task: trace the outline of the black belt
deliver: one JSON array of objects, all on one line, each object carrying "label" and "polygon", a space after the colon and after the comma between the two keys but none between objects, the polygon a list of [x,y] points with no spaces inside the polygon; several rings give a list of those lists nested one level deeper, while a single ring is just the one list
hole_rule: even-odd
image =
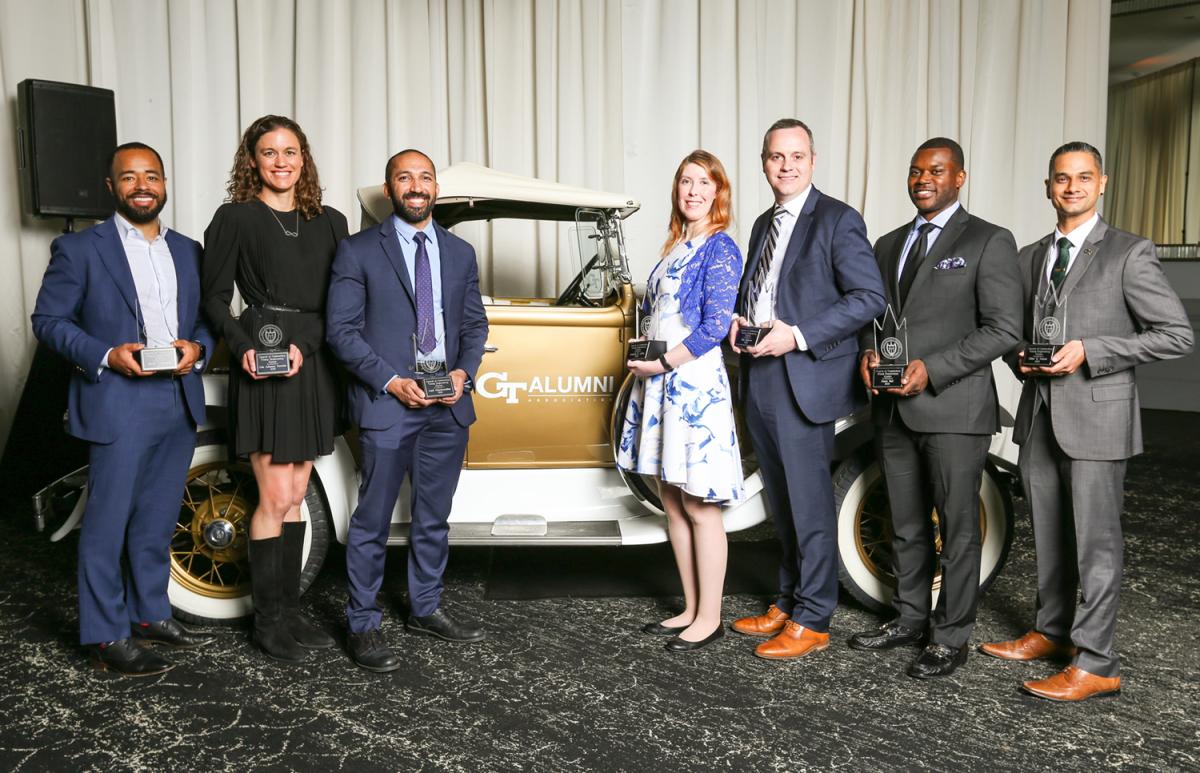
[{"label": "black belt", "polygon": [[306,310],[284,306],[271,304],[258,304],[257,308],[278,312],[316,314],[320,314],[321,310]]}]

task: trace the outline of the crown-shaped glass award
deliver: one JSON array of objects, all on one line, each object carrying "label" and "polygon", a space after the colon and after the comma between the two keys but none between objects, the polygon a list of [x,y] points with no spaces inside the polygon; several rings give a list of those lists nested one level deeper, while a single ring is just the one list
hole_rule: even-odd
[{"label": "crown-shaped glass award", "polygon": [[873,321],[875,350],[879,358],[879,363],[872,370],[872,388],[877,389],[901,388],[902,378],[909,362],[906,320],[898,319],[891,305],[889,303],[882,318]]},{"label": "crown-shaped glass award", "polygon": [[665,340],[650,339],[650,335],[655,326],[656,315],[651,314],[642,318],[639,331],[641,335],[641,340],[631,341],[628,346],[627,360],[634,361],[654,361],[666,353],[668,347]]},{"label": "crown-shaped glass award", "polygon": [[1034,309],[1033,341],[1026,346],[1022,362],[1026,367],[1052,367],[1054,356],[1066,343],[1066,311],[1065,302],[1060,298],[1053,282],[1048,282],[1046,292],[1038,299]]},{"label": "crown-shaped glass award", "polygon": [[[414,369],[415,379],[426,399],[438,399],[453,396],[456,392],[453,380],[446,371],[446,362],[439,360],[434,360],[426,354],[422,354],[418,346],[418,336],[414,333],[412,337],[414,356]],[[437,339],[440,344],[441,339]]]}]

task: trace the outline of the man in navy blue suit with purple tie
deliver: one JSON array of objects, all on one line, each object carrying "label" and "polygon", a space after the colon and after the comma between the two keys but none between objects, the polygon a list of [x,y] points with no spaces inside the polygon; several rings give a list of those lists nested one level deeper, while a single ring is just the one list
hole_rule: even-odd
[{"label": "man in navy blue suit with purple tie", "polygon": [[195,428],[206,420],[201,370],[213,338],[199,315],[199,243],[160,224],[159,215],[167,199],[162,159],[152,147],[134,142],[118,146],[111,155],[107,185],[115,198],[117,214],[93,227],[56,238],[31,320],[36,337],[75,366],[68,391],[68,433],[89,443],[88,497],[79,540],[80,639],[96,667],[126,676],[149,676],[170,670],[174,664],[139,644],[143,642],[190,648],[211,642],[212,637],[188,631],[172,618],[168,596],[169,548],[196,439]]},{"label": "man in navy blue suit with purple tie", "polygon": [[[432,221],[432,211],[438,192],[434,164],[424,153],[409,148],[387,161],[385,191],[393,203],[394,216],[343,241],[335,258],[327,304],[327,341],[354,378],[349,391],[350,412],[361,432],[363,472],[358,505],[350,521],[347,548],[349,649],[357,665],[377,673],[395,670],[401,663],[380,632],[382,613],[375,599],[382,583],[390,522],[405,474],[409,473],[412,491],[408,570],[409,617],[405,629],[451,641],[480,641],[485,635],[481,628],[453,619],[441,605],[442,578],[448,555],[448,518],[475,412],[466,386],[481,362],[488,326],[478,285],[478,271],[473,248]],[[454,393],[444,397],[427,396],[420,379],[427,372],[440,372],[450,379]]]}]

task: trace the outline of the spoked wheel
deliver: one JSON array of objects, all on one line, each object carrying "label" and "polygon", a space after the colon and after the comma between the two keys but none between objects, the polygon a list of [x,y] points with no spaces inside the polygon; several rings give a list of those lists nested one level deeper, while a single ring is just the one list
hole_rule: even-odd
[{"label": "spoked wheel", "polygon": [[[234,620],[252,613],[248,556],[250,519],[258,503],[257,486],[249,463],[228,460],[222,433],[210,431],[199,435],[170,548],[170,572],[169,595],[175,615],[180,619],[199,624],[212,624]],[[328,511],[315,471],[301,509],[301,519],[309,522],[305,540],[301,591],[305,590],[315,578],[325,557],[330,539]]]},{"label": "spoked wheel", "polygon": [[[895,590],[895,579],[892,569],[892,521],[885,483],[880,467],[868,453],[850,457],[837,468],[833,479],[838,527],[839,578],[844,588],[857,600],[873,611],[883,611],[889,607]],[[980,589],[985,592],[1002,570],[1011,544],[1013,520],[1011,496],[995,468],[989,464],[984,473],[980,494],[981,556]],[[941,587],[941,567],[936,570],[932,588],[934,604]],[[939,535],[935,540],[935,549],[940,553],[941,543]],[[936,530],[938,514],[935,509],[931,514]]]}]

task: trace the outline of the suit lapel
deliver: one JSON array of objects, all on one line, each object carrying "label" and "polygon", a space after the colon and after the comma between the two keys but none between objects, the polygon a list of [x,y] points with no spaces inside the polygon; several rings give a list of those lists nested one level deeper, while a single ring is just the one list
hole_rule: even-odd
[{"label": "suit lapel", "polygon": [[910,222],[908,229],[901,231],[890,247],[885,259],[886,263],[881,269],[884,274],[885,293],[888,301],[892,306],[894,310],[899,308],[899,281],[898,272],[900,259],[907,235],[912,226]]},{"label": "suit lapel", "polygon": [[964,207],[960,206],[951,217],[934,242],[933,246],[917,266],[916,273],[908,294],[910,298],[918,295],[921,289],[929,280],[932,274],[934,265],[951,250],[954,244],[964,231],[969,220],[969,216]]},{"label": "suit lapel", "polygon": [[739,295],[737,308],[741,314],[748,311],[746,307],[748,300],[746,296],[749,290],[749,281],[756,270],[761,251],[770,221],[770,215],[773,211],[773,207],[759,217],[751,234],[746,261],[739,289]]},{"label": "suit lapel", "polygon": [[189,262],[192,255],[191,245],[172,229],[166,232],[166,239],[175,269],[176,281],[177,334],[181,337],[193,327],[194,322],[190,311],[199,307],[197,301],[198,289],[191,281],[195,262]]},{"label": "suit lapel", "polygon": [[780,270],[780,282],[782,285],[782,279],[795,265],[812,223],[814,210],[821,193],[813,186],[798,216],[790,236],[787,247]]},{"label": "suit lapel", "polygon": [[122,246],[114,216],[95,227],[94,234],[99,239],[98,250],[102,263],[113,279],[121,295],[133,313],[140,317],[134,281],[123,246]]},{"label": "suit lapel", "polygon": [[443,313],[444,317],[450,308],[449,298],[451,290],[456,293],[458,292],[458,282],[461,275],[451,264],[457,260],[457,256],[453,254],[448,232],[434,222],[434,229],[438,241]]},{"label": "suit lapel", "polygon": [[381,246],[385,255],[389,261],[407,295],[410,302],[415,306],[415,297],[410,276],[399,245],[398,236],[395,231],[392,217],[388,216],[379,227]]},{"label": "suit lapel", "polygon": [[1068,297],[1092,262],[1100,248],[1100,244],[1107,230],[1106,224],[1100,219],[1093,228],[1078,253],[1066,276],[1059,294],[1061,303],[1065,303]]}]

